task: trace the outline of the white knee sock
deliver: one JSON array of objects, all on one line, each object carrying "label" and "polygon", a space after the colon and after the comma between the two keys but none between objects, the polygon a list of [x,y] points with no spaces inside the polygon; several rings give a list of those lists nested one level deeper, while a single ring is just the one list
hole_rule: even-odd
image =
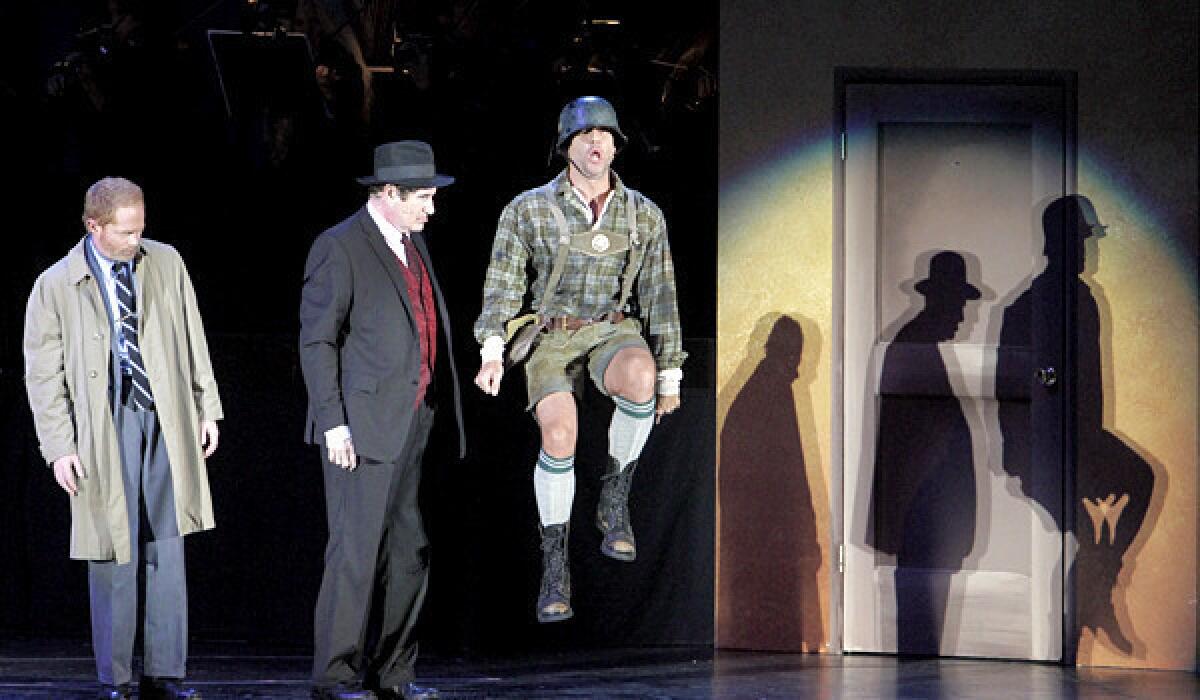
[{"label": "white knee sock", "polygon": [[574,455],[563,458],[556,458],[549,455],[544,451],[540,451],[534,473],[534,489],[541,525],[547,526],[569,522],[575,489]]},{"label": "white knee sock", "polygon": [[639,457],[653,428],[656,403],[654,397],[643,403],[636,403],[618,396],[613,396],[616,408],[613,413],[609,430],[609,453],[623,469]]}]

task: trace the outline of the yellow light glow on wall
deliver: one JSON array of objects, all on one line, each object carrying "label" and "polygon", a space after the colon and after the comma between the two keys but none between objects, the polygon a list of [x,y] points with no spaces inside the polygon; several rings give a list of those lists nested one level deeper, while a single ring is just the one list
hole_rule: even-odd
[{"label": "yellow light glow on wall", "polygon": [[[1154,465],[1162,492],[1156,511],[1129,554],[1115,596],[1134,641],[1134,652],[1127,654],[1085,632],[1079,647],[1080,664],[1192,670],[1196,657],[1197,426],[1200,421],[1196,387],[1200,387],[1196,251],[1184,249],[1188,232],[1169,231],[1154,217],[1154,204],[1140,200],[1082,150],[1077,190],[1091,199],[1102,222],[1110,226],[1107,237],[1090,244],[1088,271],[1084,277],[1100,304],[1106,428]],[[830,505],[840,497],[829,493],[837,465],[831,464],[831,429],[834,271],[833,248],[833,149],[827,140],[798,144],[756,170],[722,184],[719,221],[717,405],[718,444],[731,406],[764,356],[770,325],[787,316],[803,330],[805,342],[792,387],[800,440],[825,564],[818,579],[820,607],[825,621],[830,617]],[[717,643],[738,638],[735,619],[722,619],[718,611]],[[722,522],[718,492],[718,559],[721,537],[728,537],[733,524]],[[825,629],[820,639],[827,647],[831,630]]]},{"label": "yellow light glow on wall", "polygon": [[1086,633],[1080,641],[1079,663],[1092,665],[1191,669],[1196,653],[1196,619],[1197,427],[1200,417],[1197,401],[1198,373],[1198,318],[1195,251],[1181,250],[1180,233],[1167,230],[1155,219],[1154,208],[1136,200],[1094,159],[1082,157],[1077,189],[1091,199],[1102,222],[1109,226],[1106,237],[1090,243],[1085,278],[1100,306],[1102,367],[1104,375],[1104,427],[1142,455],[1155,469],[1161,496],[1129,554],[1114,599],[1135,647],[1132,654],[1123,654],[1107,640]]},{"label": "yellow light glow on wall", "polygon": [[[804,340],[794,373],[780,370],[777,382],[789,383],[796,420],[793,432],[786,429],[772,438],[786,444],[797,440],[803,459],[797,464],[775,465],[778,483],[794,483],[797,478],[808,485],[821,564],[816,573],[796,585],[817,588],[792,592],[792,597],[819,602],[794,614],[820,617],[815,631],[811,619],[779,625],[778,630],[746,629],[756,621],[736,613],[738,608],[721,608],[722,592],[728,597],[728,576],[722,581],[720,551],[718,546],[718,587],[717,645],[748,647],[747,637],[765,638],[769,648],[799,651],[831,651],[828,621],[830,612],[829,561],[830,531],[830,351],[833,274],[832,263],[832,168],[828,141],[803,147],[743,180],[722,187],[719,221],[717,406],[719,455],[729,410],[752,376],[765,362],[770,334],[781,322],[797,328]],[[757,538],[756,552],[771,546],[771,532],[747,532],[743,524],[723,519],[718,495],[718,536]],[[789,474],[787,470],[803,467],[804,474]],[[780,408],[765,405],[764,412]]]}]

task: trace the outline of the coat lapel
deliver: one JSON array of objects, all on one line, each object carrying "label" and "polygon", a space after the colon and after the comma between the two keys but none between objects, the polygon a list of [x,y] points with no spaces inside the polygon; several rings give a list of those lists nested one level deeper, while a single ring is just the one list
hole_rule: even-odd
[{"label": "coat lapel", "polygon": [[[143,247],[138,253],[134,267],[134,285],[135,301],[137,312],[137,329],[139,340],[147,333],[147,324],[152,317],[151,310],[148,305],[155,301],[157,294],[153,293],[147,294],[147,290],[153,285],[155,290],[159,284],[157,270],[151,257]],[[143,352],[143,360],[146,353]]]},{"label": "coat lapel", "polygon": [[434,272],[429,253],[425,242],[423,233],[410,234],[414,243],[414,245],[422,260],[426,273],[429,277],[431,286],[442,322],[441,326],[448,329],[448,319],[445,318],[445,306],[438,281]]},{"label": "coat lapel", "polygon": [[448,359],[447,365],[451,375],[454,405],[459,441],[459,460],[466,457],[466,442],[459,382],[454,351],[450,320],[447,309],[431,260],[424,238],[424,233],[412,235],[415,247],[422,259],[429,279],[440,321],[438,325],[445,345],[444,352],[440,351],[439,355]]},{"label": "coat lapel", "polygon": [[401,263],[388,245],[364,206],[358,217],[359,230],[366,239],[369,246],[390,280],[406,311],[412,330],[416,332],[415,317],[412,303],[408,294],[407,284],[400,269]]},{"label": "coat lapel", "polygon": [[90,255],[87,251],[87,241],[86,237],[74,248],[70,252],[67,258],[68,272],[70,280],[87,300],[90,310],[96,318],[97,326],[103,328],[106,320],[111,327],[111,312],[108,308],[108,302],[106,296],[101,289],[101,279],[97,277],[90,260]]}]

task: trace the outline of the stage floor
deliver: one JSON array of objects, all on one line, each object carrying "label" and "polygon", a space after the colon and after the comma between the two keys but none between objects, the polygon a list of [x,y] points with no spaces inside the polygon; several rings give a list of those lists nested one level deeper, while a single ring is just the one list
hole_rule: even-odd
[{"label": "stage floor", "polygon": [[[1076,669],[1046,664],[958,659],[909,660],[869,655],[834,656],[713,651],[706,649],[670,648],[660,649],[604,650],[483,659],[425,658],[418,666],[421,683],[437,686],[447,699],[520,698],[526,699],[669,698],[693,699],[810,698],[990,698],[1001,699],[1116,698],[1191,699],[1200,697],[1200,680],[1195,673],[1104,669]],[[300,651],[255,649],[235,643],[194,645],[190,665],[190,681],[209,699],[298,699],[310,697],[306,678],[310,659]],[[94,670],[88,645],[83,642],[24,642],[0,641],[0,698],[91,698],[95,693]]]}]

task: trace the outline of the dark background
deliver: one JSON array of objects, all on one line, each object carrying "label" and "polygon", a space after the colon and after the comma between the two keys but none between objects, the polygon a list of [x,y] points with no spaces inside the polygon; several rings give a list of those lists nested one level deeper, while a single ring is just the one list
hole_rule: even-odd
[{"label": "dark background", "polygon": [[[366,114],[356,68],[323,26],[295,24],[295,2],[46,2],[0,8],[0,122],[5,154],[0,181],[6,274],[0,275],[0,484],[0,636],[87,637],[86,566],[68,559],[68,504],[39,456],[21,379],[21,332],[25,299],[35,277],[79,240],[83,190],[100,176],[121,175],[141,183],[147,195],[148,236],[177,246],[192,271],[225,410],[220,448],[209,464],[218,528],[188,539],[192,637],[308,646],[325,536],[318,454],[300,442],[305,396],[296,356],[296,316],[304,257],[314,236],[361,206],[365,195],[352,178],[369,173],[374,143],[416,137],[433,143],[439,168],[459,180],[437,194],[438,211],[426,231],[452,318],[467,421],[468,458],[454,462],[446,433],[435,436],[424,489],[426,521],[434,545],[431,589],[423,620],[425,647],[449,654],[598,646],[711,644],[716,206],[716,2],[495,2],[365,3],[368,11],[388,5],[401,44],[365,41],[369,63],[396,69],[374,77],[374,101]],[[576,619],[540,627],[532,616],[540,565],[531,476],[538,441],[518,372],[508,378],[499,399],[485,398],[470,384],[479,362],[472,330],[496,217],[518,191],[546,182],[562,165],[548,160],[558,111],[566,100],[582,94],[600,94],[614,101],[630,143],[614,166],[624,179],[663,207],[670,229],[688,359],[681,411],[655,430],[638,471],[631,506],[640,549],[637,562],[625,565],[601,557],[592,520],[611,404],[589,388],[583,398],[572,553]],[[222,92],[207,29],[271,31],[279,27],[307,30],[315,58],[278,36],[229,37],[219,49],[227,93]],[[346,15],[366,40],[374,17]],[[332,69],[323,93],[315,78],[317,64]]]}]

